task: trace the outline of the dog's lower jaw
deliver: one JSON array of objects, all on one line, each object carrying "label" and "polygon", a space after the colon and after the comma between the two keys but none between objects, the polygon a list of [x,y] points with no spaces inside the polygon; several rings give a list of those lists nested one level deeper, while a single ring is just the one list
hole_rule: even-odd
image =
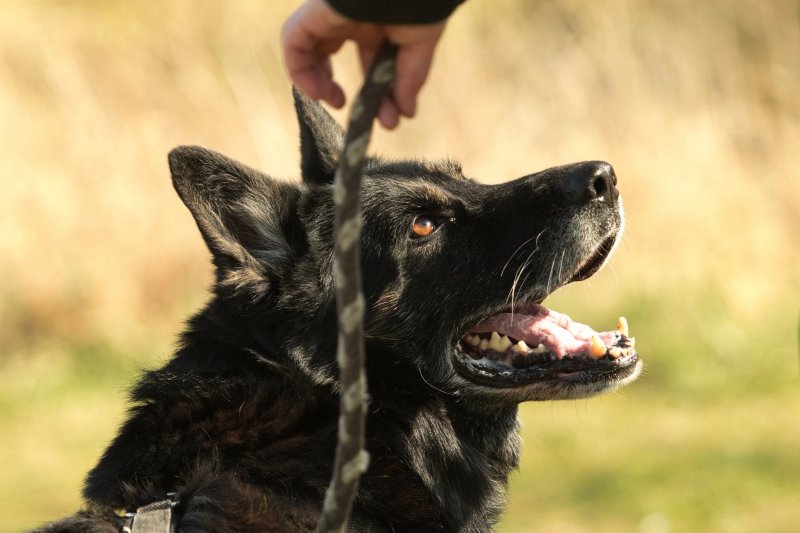
[{"label": "dog's lower jaw", "polygon": [[468,357],[454,348],[452,358],[454,365],[453,377],[447,390],[456,390],[463,399],[464,403],[481,405],[481,402],[502,405],[514,405],[528,401],[572,400],[591,397],[603,393],[613,391],[636,380],[641,373],[644,365],[636,353],[629,355],[619,368],[598,372],[583,370],[566,373],[560,373],[537,380],[521,380],[517,383],[513,383],[510,377],[506,383],[488,376],[479,376],[479,369],[467,362]]},{"label": "dog's lower jaw", "polygon": [[[587,398],[608,392],[614,391],[636,380],[643,370],[643,362],[639,360],[623,375],[612,379],[596,381],[589,380],[581,381],[580,379],[572,380],[565,378],[535,383],[521,387],[520,391],[513,391],[499,390],[498,395],[508,394],[509,401],[542,401],[573,400]],[[498,389],[490,389],[494,392]]]}]

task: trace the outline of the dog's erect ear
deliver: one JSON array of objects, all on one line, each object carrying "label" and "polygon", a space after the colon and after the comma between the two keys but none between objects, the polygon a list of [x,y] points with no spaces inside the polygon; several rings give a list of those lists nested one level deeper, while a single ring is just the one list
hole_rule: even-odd
[{"label": "dog's erect ear", "polygon": [[300,128],[301,160],[302,177],[304,182],[319,184],[332,183],[344,141],[344,131],[324,109],[320,104],[309,99],[297,88],[293,87],[294,100]]},{"label": "dog's erect ear", "polygon": [[168,156],[174,187],[192,214],[212,254],[217,270],[217,280],[220,285],[232,288],[236,292],[246,292],[253,300],[268,291],[270,281],[284,274],[293,261],[293,252],[286,235],[299,193],[298,188],[288,183],[278,182],[259,172],[236,162],[218,153],[196,146],[185,146],[173,149]]}]

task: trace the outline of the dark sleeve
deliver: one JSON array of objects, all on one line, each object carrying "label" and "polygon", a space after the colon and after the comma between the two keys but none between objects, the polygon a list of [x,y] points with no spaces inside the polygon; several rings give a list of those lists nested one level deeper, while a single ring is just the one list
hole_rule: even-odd
[{"label": "dark sleeve", "polygon": [[386,24],[422,24],[438,22],[447,18],[464,0],[326,0],[329,5],[338,12],[349,18],[362,21]]}]

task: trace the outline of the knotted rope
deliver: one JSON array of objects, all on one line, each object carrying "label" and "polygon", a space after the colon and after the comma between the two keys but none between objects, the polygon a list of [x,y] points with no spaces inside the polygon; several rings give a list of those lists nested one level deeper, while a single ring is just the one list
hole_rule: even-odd
[{"label": "knotted rope", "polygon": [[333,189],[335,217],[335,280],[339,328],[337,356],[341,389],[338,437],[333,476],[326,493],[317,533],[339,533],[345,531],[360,477],[367,469],[370,457],[364,448],[367,407],[367,388],[365,368],[364,321],[364,300],[361,279],[360,233],[362,224],[359,194],[362,171],[374,119],[394,77],[394,64],[397,47],[387,42],[382,46],[371,67],[351,111],[343,150],[335,177]]}]

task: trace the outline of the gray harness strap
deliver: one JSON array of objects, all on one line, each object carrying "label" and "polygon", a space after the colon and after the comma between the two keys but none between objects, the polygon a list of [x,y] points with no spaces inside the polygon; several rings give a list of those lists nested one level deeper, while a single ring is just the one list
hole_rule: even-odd
[{"label": "gray harness strap", "polygon": [[132,524],[132,533],[171,533],[171,528],[172,500],[162,500],[144,506],[137,509]]},{"label": "gray harness strap", "polygon": [[127,522],[121,529],[121,533],[175,533],[175,528],[171,521],[172,513],[172,508],[178,503],[172,499],[175,493],[169,493],[167,499],[154,502],[144,506],[137,508],[135,512],[126,514]]}]

